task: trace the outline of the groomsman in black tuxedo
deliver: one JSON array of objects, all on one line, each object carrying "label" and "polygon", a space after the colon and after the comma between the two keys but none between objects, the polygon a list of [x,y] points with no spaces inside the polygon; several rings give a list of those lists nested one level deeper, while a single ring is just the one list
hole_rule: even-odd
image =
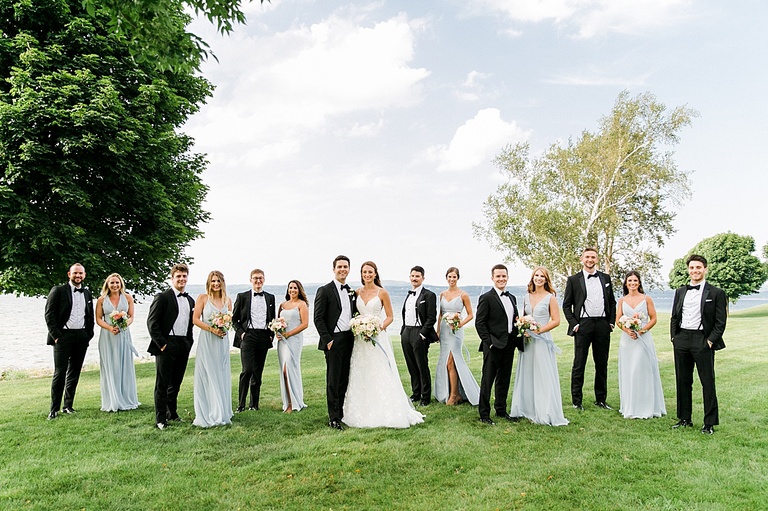
[{"label": "groomsman in black tuxedo", "polygon": [[510,416],[507,412],[507,400],[511,377],[515,348],[524,351],[524,344],[516,325],[518,314],[515,297],[506,291],[508,272],[505,265],[497,264],[492,269],[492,280],[494,288],[479,297],[475,322],[476,331],[481,340],[479,351],[483,352],[483,361],[478,411],[480,416],[480,421],[486,424],[495,425],[490,416],[490,401],[491,389],[495,384],[495,399],[494,406],[496,416],[515,422],[517,418]]},{"label": "groomsman in black tuxedo", "polygon": [[233,309],[233,325],[236,331],[233,345],[241,350],[242,371],[239,378],[238,405],[236,412],[244,412],[249,389],[250,393],[249,410],[258,410],[263,371],[268,350],[272,348],[274,333],[268,327],[271,321],[275,319],[275,299],[274,295],[263,290],[265,279],[264,271],[255,268],[250,274],[252,289],[238,294]]},{"label": "groomsman in black tuxedo", "polygon": [[411,401],[418,402],[423,406],[429,405],[431,398],[431,376],[429,366],[428,355],[429,343],[438,341],[435,327],[437,310],[435,294],[423,286],[425,272],[422,266],[414,266],[411,270],[409,277],[412,287],[403,305],[402,312],[403,323],[400,334],[402,347],[407,367],[410,375],[412,392]]},{"label": "groomsman in black tuxedo", "polygon": [[189,270],[186,264],[180,263],[173,266],[171,270],[171,288],[155,295],[148,314],[147,325],[151,341],[147,351],[156,357],[156,379],[154,393],[156,427],[161,430],[165,429],[170,421],[181,421],[177,411],[178,396],[186,369],[190,351],[193,343],[192,330],[193,326],[192,313],[195,304],[194,299],[185,292]]},{"label": "groomsman in black tuxedo", "polygon": [[319,335],[318,349],[324,352],[326,363],[326,389],[329,427],[342,431],[343,406],[349,379],[350,362],[354,338],[350,328],[350,321],[355,312],[355,293],[346,282],[350,268],[350,258],[340,254],[333,261],[334,280],[318,289],[314,303],[314,323]]},{"label": "groomsman in black tuxedo", "polygon": [[580,259],[583,267],[580,272],[568,277],[563,302],[563,311],[568,323],[568,335],[574,336],[574,358],[571,377],[572,404],[575,409],[582,410],[584,373],[590,346],[595,367],[595,406],[609,410],[613,409],[606,403],[607,395],[607,374],[610,340],[616,315],[616,302],[610,276],[597,270],[598,256],[596,249],[589,247],[584,249]]},{"label": "groomsman in black tuxedo", "polygon": [[726,296],[724,291],[706,282],[707,259],[700,255],[690,255],[687,261],[690,284],[677,289],[675,293],[671,318],[671,339],[673,343],[676,378],[677,408],[678,422],[673,429],[691,427],[693,370],[696,365],[703,392],[704,424],[700,432],[711,435],[715,432],[713,426],[719,424],[718,403],[716,394],[714,364],[715,351],[726,348],[722,337],[726,326],[727,311]]},{"label": "groomsman in black tuxedo", "polygon": [[48,331],[47,344],[53,346],[54,364],[55,368],[51,388],[51,404],[48,420],[57,418],[64,394],[63,412],[69,414],[74,413],[73,404],[76,389],[89,343],[94,334],[94,314],[91,291],[82,284],[86,274],[83,264],[77,263],[71,266],[67,274],[69,281],[65,284],[53,287],[47,298],[44,315]]}]

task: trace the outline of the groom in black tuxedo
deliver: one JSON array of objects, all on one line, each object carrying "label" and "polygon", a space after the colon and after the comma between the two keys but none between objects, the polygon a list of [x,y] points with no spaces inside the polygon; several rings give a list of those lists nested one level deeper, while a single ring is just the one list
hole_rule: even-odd
[{"label": "groom in black tuxedo", "polygon": [[607,393],[607,374],[610,340],[616,317],[616,302],[610,276],[597,270],[598,256],[596,249],[589,247],[583,250],[580,260],[583,266],[582,271],[568,277],[562,305],[564,314],[569,324],[567,334],[574,337],[574,358],[571,377],[572,404],[575,409],[582,410],[584,373],[590,345],[595,366],[595,405],[608,410],[613,409],[606,403]]},{"label": "groom in black tuxedo", "polygon": [[94,315],[91,291],[82,284],[86,274],[83,265],[76,263],[71,266],[67,274],[69,281],[65,284],[53,287],[47,298],[44,315],[48,331],[47,344],[53,346],[54,362],[54,371],[51,390],[51,404],[48,420],[56,419],[62,403],[62,393],[64,398],[63,412],[69,414],[74,413],[73,402],[82,367],[89,343],[94,334]]},{"label": "groom in black tuxedo", "polygon": [[410,375],[412,392],[411,401],[419,401],[422,406],[430,405],[431,397],[431,376],[429,366],[428,355],[429,343],[438,341],[435,327],[437,310],[436,303],[436,295],[431,291],[423,287],[424,275],[424,269],[420,266],[414,266],[411,270],[409,277],[412,287],[403,305],[402,312],[403,324],[401,330],[401,343],[407,367]]},{"label": "groom in black tuxedo", "polygon": [[495,400],[494,405],[496,416],[512,421],[518,420],[507,413],[507,400],[511,377],[515,348],[524,351],[524,343],[515,324],[518,316],[515,297],[506,291],[508,276],[507,268],[502,264],[497,264],[492,269],[492,280],[494,288],[480,296],[478,303],[475,324],[476,330],[481,340],[479,351],[483,352],[483,362],[478,411],[480,416],[480,421],[486,424],[495,425],[490,416],[490,400],[491,388],[495,385]]},{"label": "groom in black tuxedo", "polygon": [[333,261],[334,280],[318,289],[314,303],[314,322],[320,338],[318,348],[324,352],[326,363],[326,383],[327,405],[329,417],[329,426],[342,431],[343,406],[349,379],[350,362],[354,338],[350,328],[350,321],[355,312],[355,292],[345,283],[350,269],[350,261],[348,257],[339,254]]},{"label": "groom in black tuxedo", "polygon": [[239,379],[238,400],[237,414],[244,411],[249,389],[251,395],[249,403],[249,410],[258,410],[263,371],[268,350],[272,348],[274,332],[268,328],[271,321],[275,319],[275,296],[263,290],[265,275],[261,269],[253,269],[250,274],[252,289],[238,294],[233,309],[233,325],[236,331],[233,345],[241,350],[241,357],[242,369]]},{"label": "groom in black tuxedo", "polygon": [[150,307],[147,321],[147,325],[151,340],[147,351],[156,357],[156,379],[154,393],[156,420],[156,427],[161,430],[165,429],[170,421],[181,421],[177,411],[177,403],[180,387],[184,377],[190,352],[193,342],[192,330],[193,326],[192,314],[194,309],[195,301],[185,291],[189,270],[186,264],[178,263],[171,270],[171,288],[156,295]]},{"label": "groom in black tuxedo", "polygon": [[677,416],[679,421],[673,428],[691,427],[693,370],[696,365],[703,392],[704,424],[700,432],[711,435],[715,432],[713,426],[719,424],[718,404],[715,385],[714,360],[715,351],[725,348],[723,337],[727,319],[726,296],[724,291],[706,282],[707,259],[699,255],[690,255],[687,261],[690,284],[677,289],[675,293],[671,318],[671,339],[673,343],[676,379],[677,407]]}]

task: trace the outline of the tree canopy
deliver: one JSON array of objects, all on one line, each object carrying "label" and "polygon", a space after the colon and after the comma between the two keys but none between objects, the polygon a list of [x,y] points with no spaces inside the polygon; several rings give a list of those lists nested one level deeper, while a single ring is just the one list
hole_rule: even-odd
[{"label": "tree canopy", "polygon": [[109,14],[107,29],[124,37],[130,54],[140,63],[150,63],[162,70],[188,71],[198,69],[200,61],[211,55],[208,44],[198,36],[186,31],[188,17],[187,12],[192,11],[198,15],[202,15],[217,26],[217,30],[222,34],[229,34],[233,29],[233,24],[244,24],[246,19],[241,7],[246,2],[236,0],[82,0],[83,7],[93,16],[98,9]]},{"label": "tree canopy", "polygon": [[669,147],[679,141],[679,133],[698,113],[688,107],[679,107],[669,110],[649,92],[633,97],[625,90],[618,97],[610,114],[601,118],[597,132],[583,131],[576,141],[569,139],[567,144],[554,143],[538,157],[530,157],[528,144],[507,145],[493,161],[506,180],[484,203],[485,223],[474,225],[476,236],[488,239],[494,247],[506,253],[509,260],[517,260],[529,266],[546,265],[559,283],[568,275],[580,268],[579,259],[584,246],[598,248],[602,268],[617,278],[631,268],[640,271],[648,284],[658,281],[660,265],[657,250],[674,231],[675,208],[689,196],[688,174],[678,170]]},{"label": "tree canopy", "polygon": [[707,259],[708,269],[705,279],[724,291],[730,302],[735,302],[742,296],[759,292],[760,288],[768,279],[768,270],[758,257],[754,255],[756,248],[755,240],[750,236],[743,236],[730,232],[718,234],[703,240],[690,250],[686,256],[675,261],[669,275],[669,284],[673,289],[690,282],[685,259],[692,254],[698,254],[703,256]]},{"label": "tree canopy", "polygon": [[[199,177],[207,164],[203,155],[192,153],[193,139],[176,131],[213,91],[209,81],[184,71],[161,71],[150,63],[133,60],[127,40],[109,27],[112,14],[96,8],[88,15],[80,0],[37,0],[33,2],[0,1],[0,260],[0,292],[35,295],[46,294],[51,285],[63,280],[71,263],[83,262],[93,287],[111,272],[121,273],[130,288],[143,293],[157,288],[173,263],[185,260],[183,250],[190,241],[202,235],[197,226],[209,217],[201,208],[207,189]],[[182,32],[186,19],[174,18],[175,29]]]}]

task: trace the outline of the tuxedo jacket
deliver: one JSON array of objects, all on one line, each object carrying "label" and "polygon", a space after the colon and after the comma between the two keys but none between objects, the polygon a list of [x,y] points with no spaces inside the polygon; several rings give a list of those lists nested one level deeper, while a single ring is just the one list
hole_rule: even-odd
[{"label": "tuxedo jacket", "polygon": [[[173,287],[167,290],[155,295],[148,314],[147,325],[151,341],[147,350],[151,355],[157,355],[162,353],[162,348],[167,345],[169,334],[176,320],[179,311],[177,299],[177,292]],[[194,343],[192,334],[193,324],[192,318],[195,304],[193,297],[187,296],[190,308],[189,321],[186,331],[182,334],[178,333],[176,334],[185,336],[190,346]]]},{"label": "tuxedo jacket", "polygon": [[[573,330],[579,323],[587,296],[586,284],[583,270],[569,277],[568,277],[564,294],[563,303],[563,312],[568,322],[568,329],[567,333],[570,337],[574,335]],[[598,271],[597,272],[603,294],[605,317],[611,325],[615,322],[616,310],[616,301],[610,277],[608,274]]]},{"label": "tuxedo jacket", "polygon": [[[53,287],[50,291],[46,303],[44,315],[48,331],[47,340],[47,345],[54,345],[56,340],[63,336],[63,331],[72,311],[72,291],[69,283]],[[95,320],[92,295],[89,289],[83,286],[83,292],[85,299],[85,329],[89,339],[93,337]]]},{"label": "tuxedo jacket", "polygon": [[[500,297],[495,288],[493,288],[479,297],[475,321],[475,327],[481,342],[478,351],[483,351],[483,347],[495,347],[501,349],[505,348],[510,342],[522,352],[524,348],[524,340],[519,334],[517,326],[513,327],[512,333],[508,335],[508,316]],[[518,314],[515,297],[510,295],[514,312],[513,322],[517,320]]]},{"label": "tuxedo jacket", "polygon": [[[333,341],[333,334],[342,311],[341,302],[341,298],[337,290],[335,281],[332,281],[318,289],[316,295],[314,303],[314,323],[319,335],[318,349],[325,351],[328,343]],[[348,293],[352,315],[354,316],[356,312],[355,292],[351,289]]]},{"label": "tuxedo jacket", "polygon": [[[717,351],[726,347],[722,336],[726,326],[727,311],[726,296],[723,290],[711,285],[706,280],[701,293],[701,303],[700,301],[702,326],[704,337],[713,344],[712,349]],[[682,286],[675,291],[670,325],[671,330],[672,341],[681,329],[683,306],[687,290],[686,286]]]},{"label": "tuxedo jacket", "polygon": [[[435,325],[437,318],[437,302],[435,293],[423,287],[421,291],[415,300],[417,317],[421,326],[420,333],[429,343],[437,342],[438,338],[435,329]],[[405,327],[405,320],[407,297],[402,308],[402,313],[403,325],[401,329],[401,335]]]},{"label": "tuxedo jacket", "polygon": [[[240,349],[243,335],[249,328],[253,328],[251,321],[251,305],[253,297],[253,290],[252,289],[238,293],[233,309],[233,325],[236,331],[233,346]],[[264,297],[266,305],[266,326],[268,327],[269,323],[276,318],[275,305],[275,295],[264,291]],[[271,344],[274,337],[274,332],[269,329],[269,339]]]}]

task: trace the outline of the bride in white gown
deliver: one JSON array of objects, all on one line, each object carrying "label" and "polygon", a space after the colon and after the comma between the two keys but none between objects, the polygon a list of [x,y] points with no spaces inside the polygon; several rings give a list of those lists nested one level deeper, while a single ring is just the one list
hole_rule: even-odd
[{"label": "bride in white gown", "polygon": [[392,345],[385,329],[394,321],[389,294],[381,285],[376,265],[369,261],[362,264],[361,273],[363,287],[357,290],[356,304],[359,314],[381,317],[382,309],[385,313],[380,333],[373,338],[374,343],[365,340],[360,336],[355,336],[350,365],[349,382],[344,402],[343,413],[343,422],[351,427],[360,428],[388,427],[393,428],[405,428],[423,422],[424,416],[414,409],[403,388],[393,354]]}]

